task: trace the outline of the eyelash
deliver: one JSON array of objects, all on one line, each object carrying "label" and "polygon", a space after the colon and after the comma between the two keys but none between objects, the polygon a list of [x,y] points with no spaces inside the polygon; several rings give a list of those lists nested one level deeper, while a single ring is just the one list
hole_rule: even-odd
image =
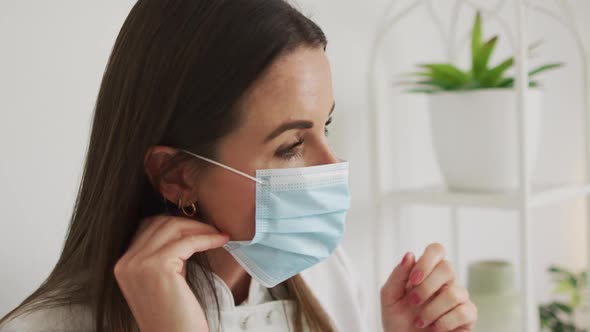
[{"label": "eyelash", "polygon": [[283,159],[290,161],[297,158],[301,156],[301,152],[299,148],[304,143],[304,139],[302,138],[298,138],[296,142],[288,147],[280,151],[279,152],[279,156]]},{"label": "eyelash", "polygon": [[[304,144],[304,139],[302,138],[298,138],[296,142],[290,146],[278,152],[278,155],[282,158],[288,161],[298,158],[301,156],[301,151],[297,148]],[[332,123],[332,118],[331,116],[325,124],[324,132],[325,136],[328,136],[329,134],[328,126]]]}]

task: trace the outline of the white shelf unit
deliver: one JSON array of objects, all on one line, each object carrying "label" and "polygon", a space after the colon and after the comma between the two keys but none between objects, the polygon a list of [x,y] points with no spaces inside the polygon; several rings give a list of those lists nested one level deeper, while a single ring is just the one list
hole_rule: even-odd
[{"label": "white shelf unit", "polygon": [[[515,210],[521,208],[523,203],[521,194],[517,191],[502,193],[477,193],[453,191],[446,190],[442,185],[434,185],[425,187],[394,191],[381,195],[382,200],[381,205],[386,205],[389,203],[407,205],[415,205],[444,206],[454,208],[488,208],[510,210]],[[528,208],[535,208],[571,199],[582,197],[586,195],[590,195],[590,184],[570,185],[564,184],[562,185],[547,185],[535,187],[531,193]]]},{"label": "white shelf unit", "polygon": [[[540,331],[537,305],[534,295],[532,265],[532,231],[534,226],[531,216],[532,209],[561,201],[582,197],[586,197],[587,245],[588,268],[590,265],[590,73],[588,64],[590,60],[588,49],[584,43],[572,8],[566,0],[555,0],[564,16],[536,3],[530,3],[525,0],[501,0],[496,3],[494,8],[488,10],[480,8],[471,0],[455,0],[455,15],[459,6],[466,5],[481,10],[484,17],[493,18],[505,24],[499,13],[502,8],[509,3],[515,11],[516,38],[510,38],[516,57],[516,88],[518,96],[518,110],[519,152],[519,188],[513,192],[499,193],[476,193],[448,191],[442,186],[400,189],[386,193],[381,187],[380,130],[380,111],[377,103],[376,74],[379,53],[389,31],[400,21],[422,5],[428,6],[429,13],[433,15],[433,22],[441,28],[441,21],[434,13],[433,0],[419,0],[413,1],[405,7],[395,10],[396,1],[392,0],[384,12],[384,18],[380,25],[372,47],[367,82],[367,91],[370,115],[371,149],[372,170],[371,179],[377,222],[373,227],[373,239],[376,252],[375,259],[375,271],[376,281],[380,282],[382,254],[382,237],[383,219],[381,213],[384,207],[396,207],[413,205],[434,206],[442,206],[450,208],[453,239],[452,250],[455,262],[459,260],[457,236],[459,229],[457,210],[463,208],[483,208],[511,210],[518,213],[520,244],[520,260],[518,266],[521,276],[520,292],[522,296],[523,332],[536,332]],[[545,185],[537,186],[532,184],[530,170],[527,157],[530,152],[527,142],[527,121],[526,106],[528,102],[526,97],[528,72],[526,19],[533,12],[557,21],[573,36],[578,47],[583,68],[584,116],[586,183]],[[456,57],[450,49],[448,58],[452,61]],[[398,226],[399,220],[394,220],[394,227]],[[398,213],[398,219],[402,216]]]}]

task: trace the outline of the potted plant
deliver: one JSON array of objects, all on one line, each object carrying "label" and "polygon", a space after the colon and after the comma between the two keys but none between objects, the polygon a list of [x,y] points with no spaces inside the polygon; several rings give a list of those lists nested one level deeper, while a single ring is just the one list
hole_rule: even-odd
[{"label": "potted plant", "polygon": [[[515,189],[518,184],[518,163],[517,96],[514,87],[515,78],[506,74],[514,65],[514,57],[510,57],[496,65],[490,67],[490,59],[499,40],[498,35],[482,42],[482,19],[479,11],[475,18],[471,36],[471,68],[463,70],[452,64],[444,63],[432,63],[419,65],[420,71],[411,74],[411,92],[424,93],[428,95],[434,149],[443,175],[450,190],[486,191],[504,191]],[[528,125],[530,154],[529,165],[533,165],[539,141],[541,102],[541,91],[536,88],[539,84],[534,80],[538,74],[562,66],[558,63],[544,64],[528,73],[530,89],[527,93],[528,106],[527,113],[529,117]]]},{"label": "potted plant", "polygon": [[590,332],[589,327],[584,321],[584,318],[587,322],[590,312],[584,305],[587,292],[587,272],[575,273],[559,267],[549,267],[549,272],[556,286],[554,292],[562,298],[540,306],[539,309],[540,320],[542,331],[560,332],[564,331],[579,332]]}]

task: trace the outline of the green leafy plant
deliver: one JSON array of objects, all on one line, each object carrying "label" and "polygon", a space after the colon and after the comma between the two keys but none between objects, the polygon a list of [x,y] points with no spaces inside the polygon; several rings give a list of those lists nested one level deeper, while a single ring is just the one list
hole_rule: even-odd
[{"label": "green leafy plant", "polygon": [[559,332],[590,332],[575,326],[574,319],[575,310],[585,301],[584,295],[587,288],[587,272],[575,273],[568,271],[565,269],[553,266],[548,269],[556,286],[554,292],[564,299],[560,301],[555,301],[540,306],[539,309],[540,320],[543,331]]},{"label": "green leafy plant", "polygon": [[[510,88],[514,86],[515,78],[505,75],[507,71],[514,66],[514,57],[510,57],[494,66],[490,66],[490,60],[500,37],[495,36],[486,41],[482,41],[482,16],[477,12],[471,35],[471,69],[464,71],[452,64],[444,63],[419,64],[420,71],[409,75],[414,79],[411,83],[414,87],[410,92],[423,93],[434,93],[444,91],[471,90],[493,88]],[[561,63],[551,63],[537,67],[528,73],[530,87],[537,87],[539,83],[531,79],[543,72],[563,66]],[[541,44],[540,43],[531,44],[530,51]]]}]

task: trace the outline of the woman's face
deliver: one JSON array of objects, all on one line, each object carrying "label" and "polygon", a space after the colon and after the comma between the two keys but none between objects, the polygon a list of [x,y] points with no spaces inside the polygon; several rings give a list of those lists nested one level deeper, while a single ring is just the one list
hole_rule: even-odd
[{"label": "woman's face", "polygon": [[[258,169],[303,167],[338,162],[327,141],[326,136],[334,105],[330,66],[324,51],[320,48],[299,48],[276,61],[254,85],[241,101],[241,119],[237,129],[227,135],[217,144],[217,161],[238,170],[254,176]],[[158,185],[163,196],[169,201],[177,203],[179,196],[183,199],[183,207],[194,202],[205,222],[213,224],[221,231],[229,234],[231,240],[251,240],[255,233],[255,182],[218,166],[208,165],[204,171],[179,167],[178,171],[167,175],[165,180]],[[162,170],[165,161],[177,151],[173,148],[154,145],[146,155],[146,172],[152,178]],[[191,188],[186,188],[186,183],[192,184]],[[194,165],[185,163],[190,167]]]},{"label": "woman's face", "polygon": [[[330,66],[325,52],[320,48],[300,48],[276,61],[256,83],[242,101],[242,119],[238,128],[222,139],[218,146],[217,161],[246,173],[254,176],[257,169],[300,167],[333,163],[338,161],[328,143],[326,136],[334,105]],[[207,221],[214,224],[219,230],[229,234],[231,240],[251,240],[255,233],[255,182],[220,167],[211,165],[192,182],[196,184],[196,206]]]}]

